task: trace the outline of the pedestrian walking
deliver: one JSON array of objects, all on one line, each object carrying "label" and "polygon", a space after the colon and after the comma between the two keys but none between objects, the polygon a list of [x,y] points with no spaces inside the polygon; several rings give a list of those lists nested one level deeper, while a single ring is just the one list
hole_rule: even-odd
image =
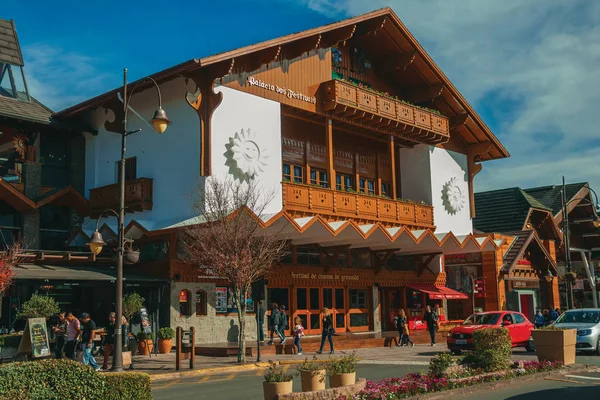
[{"label": "pedestrian walking", "polygon": [[108,319],[109,321],[105,331],[106,334],[104,338],[103,353],[103,361],[102,370],[108,370],[108,363],[114,349],[114,338],[116,323],[116,312],[111,312]]},{"label": "pedestrian walking", "polygon": [[65,350],[67,330],[68,324],[64,312],[59,313],[59,317],[58,321],[56,325],[52,327],[54,333],[56,338],[55,347],[55,355],[56,359],[63,359],[63,353]]},{"label": "pedestrian walking", "polygon": [[534,319],[534,323],[536,328],[538,329],[544,326],[546,321],[545,322],[545,318],[540,309],[538,309]]},{"label": "pedestrian walking", "polygon": [[281,344],[285,344],[286,340],[285,336],[285,332],[288,328],[288,317],[286,313],[286,308],[284,305],[280,305],[279,309],[280,315],[280,321],[279,330],[281,335],[284,338]]},{"label": "pedestrian walking", "polygon": [[415,345],[410,338],[409,333],[410,335],[407,315],[403,309],[401,309],[398,319],[398,327],[400,334],[400,342],[399,346],[408,346],[409,342],[413,348]]},{"label": "pedestrian walking", "polygon": [[294,318],[294,328],[293,330],[294,344],[297,348],[297,355],[302,355],[302,349],[300,343],[301,343],[301,339],[304,335],[304,329],[302,325],[302,319],[298,316]]},{"label": "pedestrian walking", "polygon": [[334,354],[334,346],[332,336],[335,332],[335,330],[333,326],[333,322],[331,312],[326,306],[322,311],[322,339],[320,349],[315,353],[319,354],[323,354],[322,353],[326,339],[328,340],[330,347],[330,354]]},{"label": "pedestrian walking", "polygon": [[279,327],[281,322],[279,308],[277,303],[272,303],[271,307],[270,324],[270,341],[266,344],[273,345],[273,340],[275,333],[280,338],[281,344],[285,344],[285,339],[279,330]]},{"label": "pedestrian walking", "polygon": [[431,346],[436,346],[435,337],[438,327],[439,321],[438,317],[436,313],[432,311],[431,306],[428,305],[426,308],[426,312],[424,315],[423,320],[426,322],[428,331],[429,331],[431,340]]},{"label": "pedestrian walking", "polygon": [[68,312],[66,315],[66,319],[68,323],[67,328],[67,342],[65,348],[65,353],[66,357],[72,360],[76,360],[75,354],[76,348],[81,331],[81,325],[79,320],[74,316],[72,312]]},{"label": "pedestrian walking", "polygon": [[100,369],[92,353],[93,346],[93,342],[96,332],[96,324],[91,318],[89,314],[84,312],[82,315],[82,335],[81,333],[83,356],[83,361],[82,361],[84,365],[89,365],[97,371]]},{"label": "pedestrian walking", "polygon": [[260,342],[264,342],[264,319],[266,312],[265,308],[262,305],[262,300],[257,302],[257,310],[256,315],[257,323],[259,327],[259,338]]}]

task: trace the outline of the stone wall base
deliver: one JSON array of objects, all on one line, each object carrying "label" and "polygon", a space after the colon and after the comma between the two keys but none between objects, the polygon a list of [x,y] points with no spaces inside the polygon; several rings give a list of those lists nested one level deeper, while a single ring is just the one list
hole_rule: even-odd
[{"label": "stone wall base", "polygon": [[320,400],[336,400],[340,398],[349,397],[362,391],[366,385],[366,379],[361,378],[353,385],[344,387],[327,389],[318,391],[308,392],[300,392],[277,395],[277,400],[307,400],[311,399]]}]

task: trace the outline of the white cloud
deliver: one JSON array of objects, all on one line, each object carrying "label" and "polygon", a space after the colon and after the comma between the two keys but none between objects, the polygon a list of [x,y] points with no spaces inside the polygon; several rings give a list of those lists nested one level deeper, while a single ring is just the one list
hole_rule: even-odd
[{"label": "white cloud", "polygon": [[481,190],[509,186],[529,187],[560,182],[563,173],[569,181],[590,181],[593,186],[600,188],[600,172],[596,153],[600,153],[600,135],[597,115],[600,109],[600,2],[584,0],[387,0],[301,0],[307,7],[336,19],[360,14],[385,6],[391,6],[432,57],[472,104],[479,110],[492,110],[495,122],[488,116],[488,123],[512,155],[511,159],[486,163],[483,172],[477,178],[476,189]]},{"label": "white cloud", "polygon": [[24,68],[30,94],[51,109],[58,111],[64,108],[82,101],[105,90],[110,75],[102,72],[102,64],[101,60],[81,54],[66,51],[58,47],[38,43],[23,47],[25,67]]}]

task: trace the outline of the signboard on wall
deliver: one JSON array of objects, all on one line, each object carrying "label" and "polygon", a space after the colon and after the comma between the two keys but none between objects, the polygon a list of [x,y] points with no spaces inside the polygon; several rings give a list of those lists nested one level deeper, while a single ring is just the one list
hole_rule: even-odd
[{"label": "signboard on wall", "polygon": [[[237,303],[234,296],[231,288],[225,287],[216,287],[216,304],[215,308],[217,313],[230,313],[237,312]],[[254,312],[255,309],[254,302],[252,299],[252,294],[250,290],[246,294],[246,312]]]},{"label": "signboard on wall", "polygon": [[453,254],[444,256],[445,265],[454,265],[475,264],[481,264],[482,260],[481,253],[462,253],[460,254]]},{"label": "signboard on wall", "polygon": [[216,303],[215,307],[217,313],[227,313],[227,288],[225,287],[216,287],[215,292],[216,290]]}]

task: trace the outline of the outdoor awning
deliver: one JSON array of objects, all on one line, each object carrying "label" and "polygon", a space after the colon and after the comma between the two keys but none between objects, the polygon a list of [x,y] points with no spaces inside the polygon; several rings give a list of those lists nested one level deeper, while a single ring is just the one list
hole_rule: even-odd
[{"label": "outdoor awning", "polygon": [[[64,266],[37,264],[20,264],[14,267],[13,271],[15,280],[48,280],[71,281],[112,281],[116,280],[116,269],[112,266]],[[165,281],[168,280],[144,275],[131,273],[125,268],[123,276],[124,281],[129,282],[154,282]]]},{"label": "outdoor awning", "polygon": [[463,299],[468,299],[468,296],[465,294],[443,286],[425,285],[410,285],[406,287],[416,290],[429,295],[430,299],[435,300],[446,299],[450,300]]}]

